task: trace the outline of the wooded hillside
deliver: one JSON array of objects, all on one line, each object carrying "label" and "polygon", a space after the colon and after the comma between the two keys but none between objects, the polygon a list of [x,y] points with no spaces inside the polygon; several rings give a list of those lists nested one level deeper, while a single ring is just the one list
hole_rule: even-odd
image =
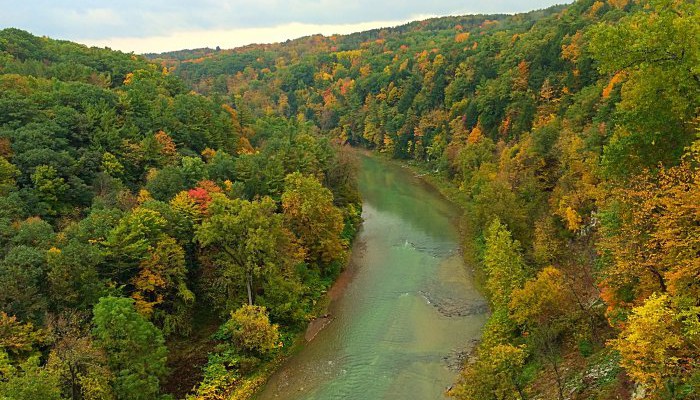
[{"label": "wooded hillside", "polygon": [[414,162],[458,187],[465,210],[465,254],[468,264],[478,266],[492,304],[492,315],[474,359],[465,368],[463,380],[450,394],[465,399],[582,398],[629,398],[632,391],[644,398],[698,398],[700,384],[698,368],[700,236],[698,110],[700,103],[700,15],[696,1],[660,0],[582,0],[569,5],[526,14],[440,18],[345,36],[313,36],[284,43],[220,51],[179,52],[177,56],[163,55],[156,59],[203,95],[232,99],[242,114],[258,117],[275,115],[314,125],[331,138]]},{"label": "wooded hillside", "polygon": [[0,399],[152,399],[191,394],[200,398],[218,398],[240,391],[249,394],[261,381],[258,371],[288,345],[316,311],[314,305],[342,267],[361,214],[352,160],[310,123],[271,116],[242,116],[227,99],[206,97],[190,91],[180,78],[138,56],[38,37],[16,29],[0,30]]}]

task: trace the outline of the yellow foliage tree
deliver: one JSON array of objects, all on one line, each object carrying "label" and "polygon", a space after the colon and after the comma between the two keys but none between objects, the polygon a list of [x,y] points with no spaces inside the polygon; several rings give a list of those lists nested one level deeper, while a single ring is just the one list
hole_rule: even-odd
[{"label": "yellow foliage tree", "polygon": [[684,341],[679,332],[680,327],[676,319],[676,313],[673,309],[669,296],[665,295],[653,295],[641,306],[635,308],[632,313],[627,324],[617,339],[611,341],[612,346],[619,352],[622,358],[621,363],[628,373],[635,381],[640,383],[653,393],[663,390],[666,379],[680,374],[682,369],[690,362],[697,364],[697,359],[693,360],[688,358],[690,349]]}]

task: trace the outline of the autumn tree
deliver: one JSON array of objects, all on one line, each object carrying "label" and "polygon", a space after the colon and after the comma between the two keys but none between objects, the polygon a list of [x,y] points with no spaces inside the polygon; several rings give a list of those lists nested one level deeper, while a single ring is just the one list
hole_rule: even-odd
[{"label": "autumn tree", "polygon": [[63,393],[73,400],[92,400],[113,399],[114,395],[111,384],[114,377],[107,364],[107,357],[104,351],[96,345],[87,327],[83,322],[81,315],[74,313],[66,313],[52,320],[49,325],[54,344],[49,356],[48,366],[59,374]]},{"label": "autumn tree", "polygon": [[23,323],[14,316],[11,316],[0,310],[0,356],[7,362],[22,360],[26,358],[34,352],[37,346],[47,343],[46,333],[40,329],[37,330],[31,323]]},{"label": "autumn tree", "polygon": [[287,226],[297,237],[302,245],[307,251],[307,260],[314,263],[329,263],[342,257],[345,245],[342,240],[341,234],[344,227],[342,213],[333,204],[333,196],[330,190],[324,188],[316,178],[298,173],[292,173],[285,178],[285,189],[282,195],[282,205],[284,218]]},{"label": "autumn tree", "polygon": [[656,292],[669,292],[673,295],[685,298],[696,298],[700,290],[696,277],[700,267],[697,256],[698,240],[698,200],[700,196],[700,146],[696,142],[689,150],[681,164],[670,168],[663,168],[657,173],[646,171],[639,175],[631,185],[613,190],[608,200],[603,228],[604,237],[600,242],[600,250],[609,262],[608,268],[604,268],[602,285],[606,299],[611,309],[626,308]]},{"label": "autumn tree", "polygon": [[524,391],[523,370],[528,353],[523,346],[514,346],[510,344],[501,344],[491,347],[481,347],[476,361],[467,365],[460,378],[460,383],[452,390],[447,393],[451,396],[461,400],[523,400],[527,398]]},{"label": "autumn tree", "polygon": [[175,332],[186,335],[189,331],[188,313],[195,296],[188,288],[186,284],[186,277],[187,273],[184,250],[172,237],[164,236],[153,248],[150,256],[141,261],[138,273],[131,281],[134,287],[131,297],[135,299],[135,308],[143,315],[151,318],[162,326],[166,335]]},{"label": "autumn tree", "polygon": [[121,219],[116,227],[111,230],[104,244],[107,260],[112,262],[112,270],[116,281],[129,284],[127,292],[136,300],[135,306],[138,311],[162,326],[167,334],[177,331],[187,334],[187,316],[194,299],[192,292],[188,289],[186,279],[187,272],[184,251],[179,243],[166,233],[168,222],[159,211],[153,209],[161,206],[169,211],[168,205],[163,203],[146,202]]},{"label": "autumn tree", "polygon": [[623,329],[613,345],[622,355],[622,364],[633,379],[647,388],[652,395],[659,397],[668,392],[681,393],[688,391],[699,367],[696,361],[700,355],[697,350],[700,328],[697,317],[699,288],[697,276],[700,269],[697,253],[700,246],[699,210],[700,188],[700,149],[696,141],[688,151],[680,165],[662,169],[656,174],[645,171],[639,176],[634,184],[614,192],[615,207],[608,211],[615,219],[604,224],[606,236],[600,246],[611,262],[604,268],[603,293],[609,305],[611,319]]},{"label": "autumn tree", "polygon": [[11,163],[4,157],[0,156],[0,195],[7,195],[14,187],[15,189],[16,179],[20,174],[19,169]]},{"label": "autumn tree", "polygon": [[[619,337],[611,342],[613,346],[619,352],[622,358],[621,363],[631,377],[645,387],[653,398],[684,398],[682,397],[663,397],[663,393],[672,396],[674,392],[680,395],[685,392],[687,394],[693,389],[689,380],[699,369],[697,347],[693,345],[699,339],[697,319],[689,325],[684,324],[684,317],[678,306],[668,294],[651,295],[641,306],[634,308]],[[693,311],[687,310],[691,313],[697,313],[697,305]]]},{"label": "autumn tree", "polygon": [[567,315],[573,311],[571,306],[573,301],[567,289],[562,272],[552,267],[546,267],[533,279],[526,282],[522,288],[518,288],[513,291],[509,307],[513,320],[522,325],[536,326],[555,323],[557,319]]},{"label": "autumn tree", "polygon": [[563,381],[557,347],[559,337],[565,330],[567,321],[575,311],[574,302],[564,280],[565,278],[560,271],[552,267],[546,267],[533,279],[526,282],[523,287],[514,290],[509,306],[512,319],[526,329],[537,352],[543,356],[552,367],[556,380],[560,399],[564,398],[563,389]]},{"label": "autumn tree", "polygon": [[225,331],[232,336],[231,338],[236,347],[245,352],[264,356],[274,349],[278,347],[279,339],[278,325],[270,323],[266,308],[261,306],[244,305],[231,314],[230,318],[223,326]]}]

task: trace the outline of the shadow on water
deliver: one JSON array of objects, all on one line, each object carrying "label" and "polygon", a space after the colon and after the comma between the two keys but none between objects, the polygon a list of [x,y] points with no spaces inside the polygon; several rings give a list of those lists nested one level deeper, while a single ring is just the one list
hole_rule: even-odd
[{"label": "shadow on water", "polygon": [[352,252],[350,274],[340,279],[343,293],[334,295],[330,308],[332,319],[300,352],[296,354],[271,378],[258,399],[442,399],[444,390],[456,379],[460,354],[469,349],[479,335],[486,318],[486,309],[483,299],[476,290],[458,253],[458,235],[456,227],[459,211],[405,168],[364,155],[358,181],[364,199],[363,210],[364,224]]}]

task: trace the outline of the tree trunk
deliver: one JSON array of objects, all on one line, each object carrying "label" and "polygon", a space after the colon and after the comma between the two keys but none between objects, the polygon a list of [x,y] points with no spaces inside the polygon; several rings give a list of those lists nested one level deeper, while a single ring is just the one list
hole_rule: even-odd
[{"label": "tree trunk", "polygon": [[557,363],[553,358],[552,360],[551,360],[557,383],[558,392],[559,396],[559,400],[564,400],[564,397],[562,384],[562,380]]},{"label": "tree trunk", "polygon": [[512,382],[515,388],[519,395],[520,399],[521,400],[526,400],[526,397],[523,389],[519,383],[518,383],[517,379],[513,378],[512,377]]},{"label": "tree trunk", "polygon": [[248,299],[248,304],[252,306],[253,304],[253,299],[252,288],[253,278],[252,273],[248,272],[246,274],[246,283]]},{"label": "tree trunk", "polygon": [[654,268],[649,266],[646,268],[657,278],[661,292],[666,293],[667,292],[667,288],[663,275],[658,271]]},{"label": "tree trunk", "polygon": [[70,367],[69,365],[69,370],[71,378],[71,398],[74,400],[79,400],[80,396],[80,389],[78,385],[78,380],[77,373],[72,365]]}]

